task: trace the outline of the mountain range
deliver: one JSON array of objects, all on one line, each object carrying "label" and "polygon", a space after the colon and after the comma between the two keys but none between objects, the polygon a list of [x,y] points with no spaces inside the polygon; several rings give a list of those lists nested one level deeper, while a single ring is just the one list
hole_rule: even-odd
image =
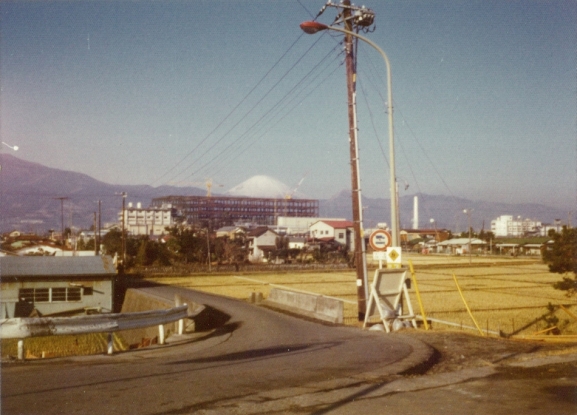
[{"label": "mountain range", "polygon": [[[93,224],[99,200],[103,225],[116,222],[122,206],[122,191],[127,193],[127,203],[140,203],[146,208],[153,198],[172,195],[193,196],[206,195],[206,190],[194,187],[134,185],[114,185],[99,181],[85,174],[57,169],[26,161],[6,153],[0,153],[0,231],[4,232],[16,229],[26,232],[44,233],[50,229],[59,230],[62,225],[85,229]],[[420,194],[399,197],[399,204],[401,228],[412,228],[414,196],[418,197],[420,228],[446,228],[458,233],[468,229],[468,217],[462,209],[470,209],[472,228],[490,230],[490,221],[502,215],[510,215],[533,219],[545,223],[552,223],[555,219],[567,220],[567,212],[561,209],[540,204],[511,204],[476,201],[451,196]],[[352,212],[350,190],[344,190],[329,199],[319,200],[319,216],[324,217],[352,219]],[[390,199],[380,198],[362,198],[364,228],[371,228],[382,222],[390,222]],[[259,183],[278,183],[279,187],[271,197],[280,197],[275,193],[286,194],[288,187],[275,179],[264,176],[256,176],[235,187],[237,196],[239,187],[243,189],[243,196],[264,197]],[[299,193],[292,196],[298,199]]]}]

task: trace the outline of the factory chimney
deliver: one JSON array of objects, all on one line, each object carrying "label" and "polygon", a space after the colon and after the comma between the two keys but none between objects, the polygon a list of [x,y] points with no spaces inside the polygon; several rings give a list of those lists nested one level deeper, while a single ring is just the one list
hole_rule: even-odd
[{"label": "factory chimney", "polygon": [[413,229],[419,229],[418,201],[418,197],[416,196],[414,196],[414,209],[413,224]]}]

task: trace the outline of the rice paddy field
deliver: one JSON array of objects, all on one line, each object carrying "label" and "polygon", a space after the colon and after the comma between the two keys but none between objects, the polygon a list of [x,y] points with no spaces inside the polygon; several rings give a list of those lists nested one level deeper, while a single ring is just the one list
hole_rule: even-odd
[{"label": "rice paddy field", "polygon": [[[469,258],[444,256],[404,255],[403,265],[413,264],[424,313],[431,320],[433,330],[460,329],[474,333],[480,329],[490,335],[517,336],[530,336],[538,333],[572,335],[577,335],[577,298],[569,298],[561,291],[553,289],[552,284],[560,280],[563,276],[548,272],[548,268],[538,258],[477,257]],[[253,274],[160,276],[150,277],[146,280],[171,285],[175,285],[248,301],[252,293],[262,293],[264,298],[268,297],[271,288],[276,287],[333,297],[343,301],[346,325],[361,327],[362,323],[357,320],[357,292],[355,271],[321,272],[262,272]],[[49,357],[106,353],[106,334],[85,334],[87,335],[40,337],[25,339],[26,359]],[[17,355],[17,340],[5,339],[1,341],[2,358]],[[408,293],[415,313],[421,314],[414,283]],[[120,332],[114,334],[115,350],[119,351],[129,349]],[[369,255],[368,260],[369,269],[368,276],[370,284],[378,264]],[[475,320],[474,323],[468,312],[455,282],[455,277]],[[373,317],[370,322],[378,322],[378,318]]]},{"label": "rice paddy field", "polygon": [[[490,334],[515,335],[533,335],[556,326],[555,333],[577,335],[577,302],[575,298],[568,298],[564,292],[553,289],[552,284],[562,279],[562,275],[550,273],[547,267],[538,259],[495,257],[464,257],[405,255],[404,263],[412,262],[426,318],[433,319],[432,328],[446,329],[451,324],[458,329],[478,331],[477,327]],[[272,287],[277,287],[338,298],[344,302],[346,325],[361,326],[357,319],[357,291],[355,271],[331,271],[333,272],[269,273],[226,275],[205,275],[158,277],[148,279],[160,283],[180,286],[248,301],[252,292],[261,292],[266,299]],[[409,291],[414,312],[421,314],[414,283]],[[372,280],[377,263],[369,259],[369,284]],[[457,288],[455,277],[472,314],[473,321]]]}]

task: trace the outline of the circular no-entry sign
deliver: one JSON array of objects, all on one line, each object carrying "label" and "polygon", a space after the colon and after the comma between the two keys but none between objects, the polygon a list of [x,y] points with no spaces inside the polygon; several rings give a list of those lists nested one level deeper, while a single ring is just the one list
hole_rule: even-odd
[{"label": "circular no-entry sign", "polygon": [[372,232],[369,238],[369,244],[374,251],[386,251],[391,245],[391,236],[386,230],[379,229],[373,232]]}]

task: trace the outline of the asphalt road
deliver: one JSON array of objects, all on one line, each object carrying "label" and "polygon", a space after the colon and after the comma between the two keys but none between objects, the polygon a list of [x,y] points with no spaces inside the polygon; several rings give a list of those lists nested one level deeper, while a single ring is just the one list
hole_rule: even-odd
[{"label": "asphalt road", "polygon": [[[246,403],[258,413],[266,406],[262,402],[306,393],[322,393],[366,385],[413,367],[430,356],[432,349],[409,337],[385,335],[348,327],[336,327],[310,322],[236,300],[196,292],[192,298],[213,308],[211,318],[221,324],[218,328],[169,345],[106,356],[78,357],[3,364],[1,376],[2,414],[185,414],[202,411],[235,411],[237,403]],[[154,292],[174,299],[175,287],[157,287]],[[279,414],[290,409],[278,407]]]}]

